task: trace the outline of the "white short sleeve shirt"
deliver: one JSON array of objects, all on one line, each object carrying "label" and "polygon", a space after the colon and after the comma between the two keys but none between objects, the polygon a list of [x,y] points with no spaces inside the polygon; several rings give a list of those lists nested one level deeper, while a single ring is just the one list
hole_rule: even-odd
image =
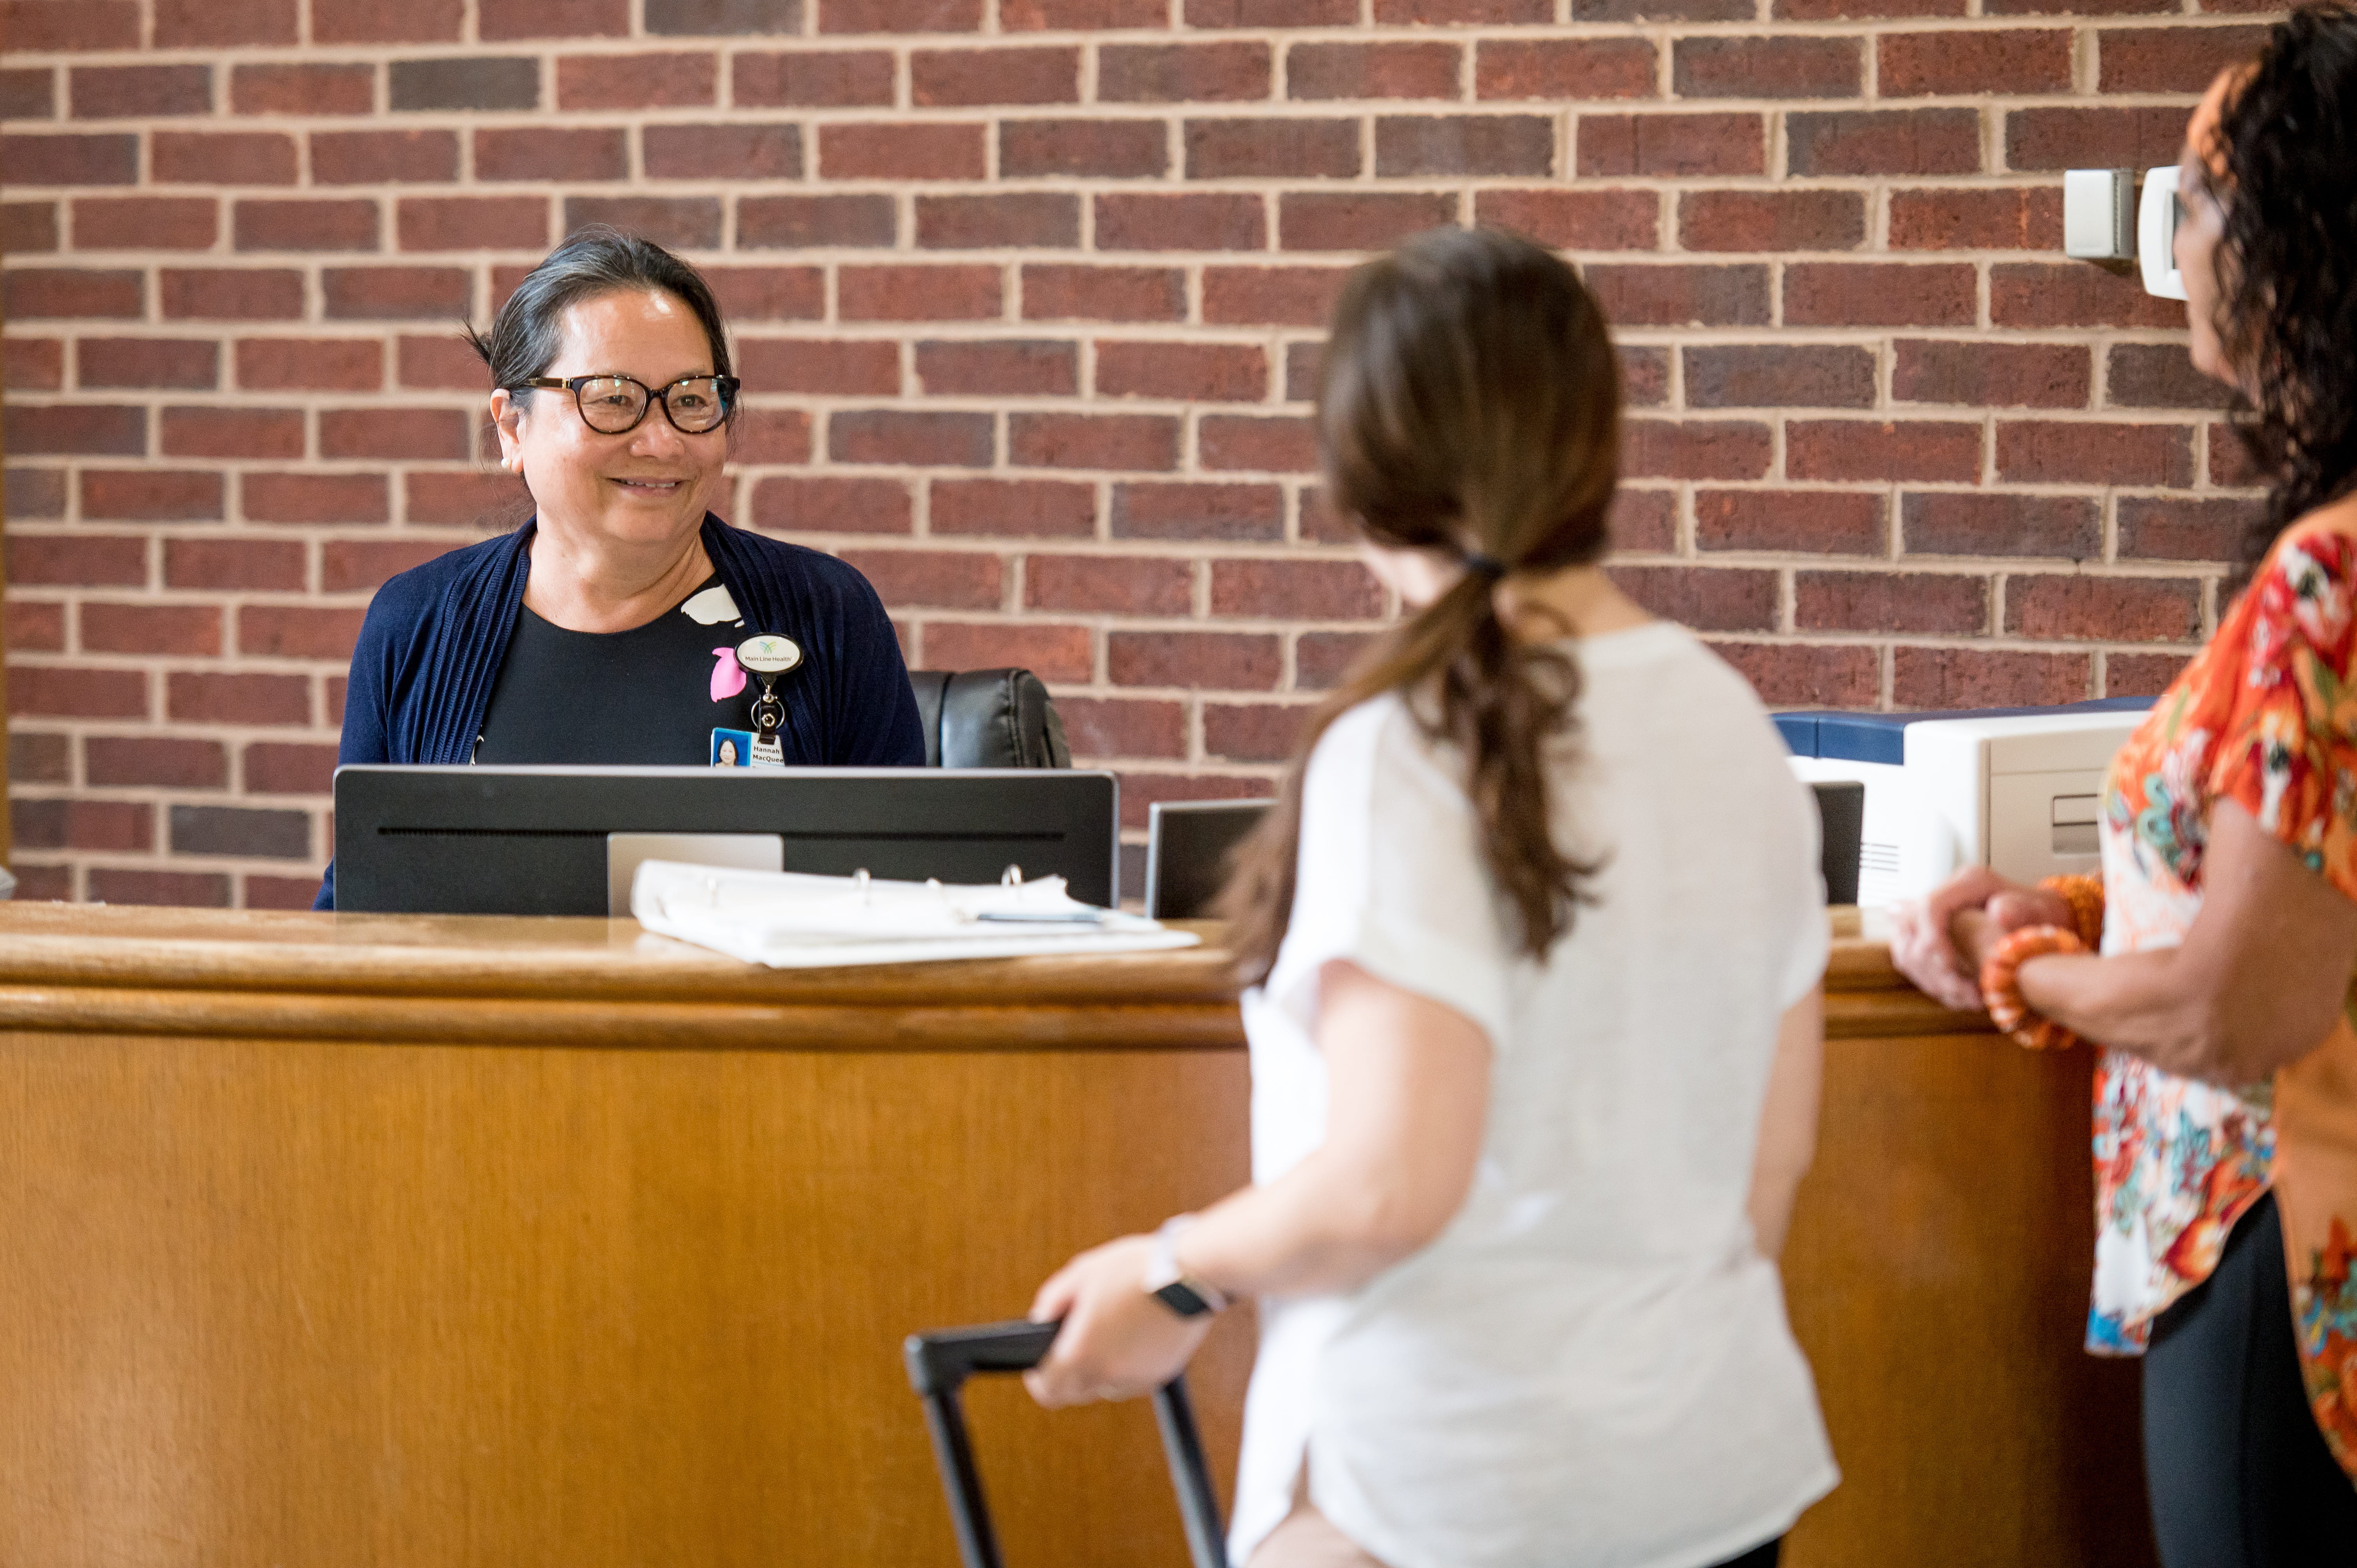
[{"label": "white short sleeve shirt", "polygon": [[1396,694],[1352,709],[1321,736],[1306,775],[1297,890],[1288,933],[1266,984],[1244,998],[1252,1056],[1254,1179],[1274,1180],[1323,1141],[1327,1080],[1313,1038],[1321,966],[1339,958],[1448,1006],[1480,1026],[1493,1047],[1491,1112],[1472,1194],[1440,1239],[1358,1290],[1336,1295],[1264,1301],[1231,1546],[1240,1564],[1282,1517],[1306,1455],[1313,1500],[1339,1529],[1396,1568],[1703,1568],[1778,1535],[1836,1481],[1808,1369],[1788,1330],[1778,1272],[1755,1248],[1744,1207],[1780,1017],[1821,978],[1827,950],[1815,811],[1750,688],[1683,628],[1656,623],[1567,645],[1580,663],[1579,727],[1551,769],[1558,843],[1603,865],[1574,929],[1539,962],[1517,952],[1509,916],[1487,875],[1458,757],[1425,738]]}]

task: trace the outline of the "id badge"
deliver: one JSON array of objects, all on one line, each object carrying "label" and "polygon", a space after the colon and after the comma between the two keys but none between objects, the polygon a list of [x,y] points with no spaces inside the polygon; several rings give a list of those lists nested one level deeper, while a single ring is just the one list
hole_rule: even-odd
[{"label": "id badge", "polygon": [[710,761],[712,766],[722,768],[738,768],[750,766],[755,736],[750,731],[723,728],[714,728],[710,736]]}]

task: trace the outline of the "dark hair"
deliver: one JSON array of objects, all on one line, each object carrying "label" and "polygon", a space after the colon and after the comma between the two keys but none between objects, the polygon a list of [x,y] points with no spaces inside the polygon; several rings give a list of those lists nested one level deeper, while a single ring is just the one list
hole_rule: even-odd
[{"label": "dark hair", "polygon": [[2240,369],[2249,408],[2238,423],[2245,446],[2270,487],[2264,512],[2244,541],[2243,566],[2248,570],[2290,521],[2346,494],[2357,481],[2357,9],[2337,4],[2303,6],[2272,28],[2266,48],[2225,103],[2220,126],[2225,177],[2212,180],[2222,209],[2217,325],[2226,357]]},{"label": "dark hair", "polygon": [[1465,575],[1432,605],[1382,637],[1312,715],[1274,809],[1243,847],[1223,899],[1232,944],[1246,978],[1265,978],[1289,924],[1299,843],[1304,768],[1320,736],[1344,711],[1395,690],[1427,736],[1452,744],[1463,757],[1488,870],[1518,919],[1521,948],[1540,957],[1566,931],[1598,867],[1559,849],[1551,819],[1544,750],[1573,729],[1580,672],[1561,644],[1516,640],[1499,615],[1514,574],[1540,574],[1599,560],[1609,542],[1607,515],[1618,480],[1619,365],[1603,317],[1568,264],[1535,242],[1500,231],[1448,229],[1428,232],[1353,272],[1337,305],[1320,371],[1317,421],[1329,502],[1379,545],[1433,550],[1469,560]]},{"label": "dark hair", "polygon": [[722,312],[708,285],[694,267],[652,242],[599,224],[576,230],[528,274],[500,310],[488,335],[468,328],[467,338],[490,367],[494,387],[516,392],[528,379],[544,374],[559,351],[565,311],[576,303],[613,292],[654,288],[675,295],[694,312],[704,329],[716,375],[732,374]]}]

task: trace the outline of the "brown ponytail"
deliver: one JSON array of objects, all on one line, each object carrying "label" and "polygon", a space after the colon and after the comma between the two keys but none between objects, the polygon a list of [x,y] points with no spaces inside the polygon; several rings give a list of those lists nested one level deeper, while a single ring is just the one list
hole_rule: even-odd
[{"label": "brown ponytail", "polygon": [[1380,639],[1312,715],[1273,810],[1242,848],[1222,904],[1243,976],[1265,979],[1290,923],[1300,837],[1303,771],[1318,739],[1340,714],[1371,698],[1399,690],[1423,732],[1462,754],[1488,870],[1518,920],[1522,950],[1542,957],[1569,928],[1598,865],[1564,854],[1551,815],[1545,756],[1550,742],[1575,730],[1580,671],[1562,644],[1518,640],[1499,614],[1512,578],[1598,561],[1608,545],[1607,514],[1618,478],[1619,370],[1603,318],[1568,265],[1536,243],[1499,231],[1434,231],[1356,270],[1338,303],[1321,369],[1317,418],[1330,501],[1378,545],[1434,551],[1478,564],[1434,603]]}]

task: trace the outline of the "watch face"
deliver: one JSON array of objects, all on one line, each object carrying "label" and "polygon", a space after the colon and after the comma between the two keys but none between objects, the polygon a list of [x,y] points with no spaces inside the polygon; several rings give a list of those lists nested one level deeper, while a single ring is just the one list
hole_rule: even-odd
[{"label": "watch face", "polygon": [[1211,1312],[1211,1305],[1182,1281],[1175,1281],[1154,1291],[1154,1295],[1181,1317],[1193,1317]]}]

